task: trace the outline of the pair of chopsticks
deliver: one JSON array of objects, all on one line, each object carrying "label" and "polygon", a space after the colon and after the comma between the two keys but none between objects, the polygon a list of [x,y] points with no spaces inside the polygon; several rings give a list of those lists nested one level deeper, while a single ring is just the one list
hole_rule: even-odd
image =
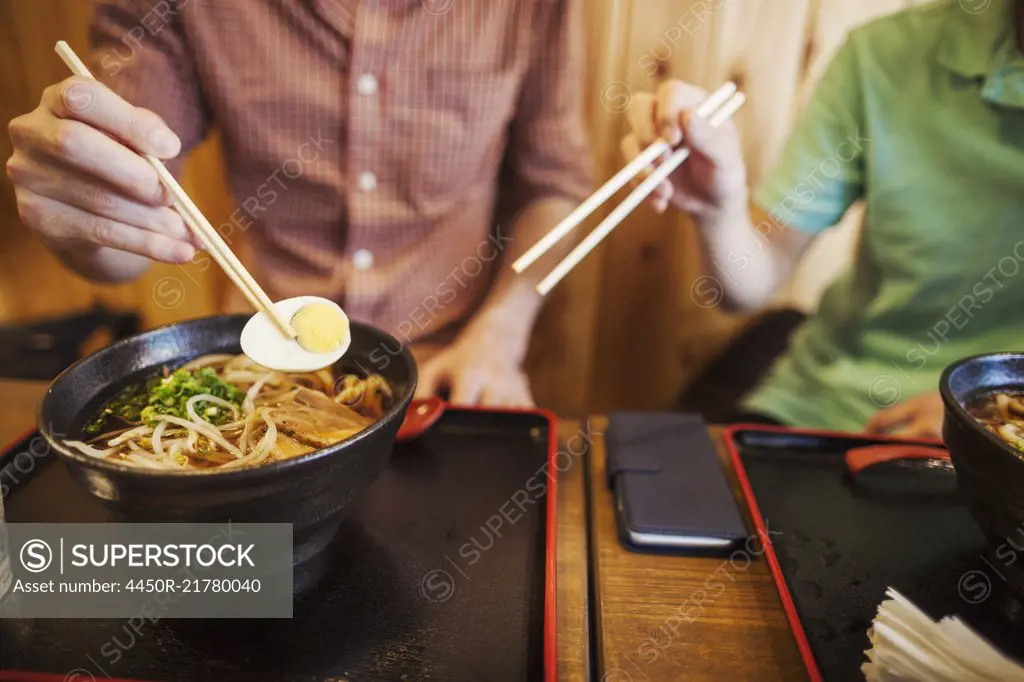
[{"label": "pair of chopsticks", "polygon": [[[161,181],[173,195],[175,208],[206,250],[255,308],[268,316],[285,336],[293,339],[296,335],[288,321],[274,309],[272,301],[239,260],[160,160],[150,155],[143,155],[156,172]],[[59,41],[54,49],[74,75],[95,80],[89,69],[65,41]]]},{"label": "pair of chopsticks", "polygon": [[[672,153],[646,178],[585,238],[537,285],[536,291],[544,296],[594,249],[674,171],[690,156],[690,149],[684,146],[674,149],[665,139],[659,138],[622,169],[512,264],[513,269],[520,274],[573,230],[586,218],[631,180],[664,154]],[[708,119],[711,126],[718,127],[732,116],[746,101],[745,94],[737,92],[735,83],[727,82],[710,95],[695,111],[695,115]]]}]

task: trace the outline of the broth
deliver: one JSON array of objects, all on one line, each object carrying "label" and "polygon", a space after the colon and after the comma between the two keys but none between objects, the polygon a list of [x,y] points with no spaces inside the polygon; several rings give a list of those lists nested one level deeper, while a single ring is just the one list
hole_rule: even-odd
[{"label": "broth", "polygon": [[67,440],[65,444],[83,454],[138,467],[163,470],[232,469],[291,458],[328,446],[356,434],[384,416],[394,401],[388,382],[377,374],[364,377],[345,373],[335,379],[330,370],[299,374],[276,372],[259,365],[243,355],[206,355],[125,389],[103,407],[85,429],[89,441]]}]

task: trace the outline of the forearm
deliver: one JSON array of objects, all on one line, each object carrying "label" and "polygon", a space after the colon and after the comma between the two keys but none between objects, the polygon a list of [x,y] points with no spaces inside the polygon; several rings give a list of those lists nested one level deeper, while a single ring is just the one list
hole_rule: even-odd
[{"label": "forearm", "polygon": [[572,211],[575,205],[568,199],[553,197],[535,201],[520,212],[512,228],[512,241],[503,254],[493,285],[486,299],[470,324],[481,324],[505,336],[517,353],[525,355],[533,325],[544,299],[534,289],[541,279],[571,248],[573,243],[570,238],[555,247],[522,274],[516,274],[511,268],[511,263]]},{"label": "forearm", "polygon": [[708,262],[707,272],[720,283],[728,303],[737,309],[748,310],[759,308],[768,304],[791,274],[812,237],[779,224],[754,204],[748,204],[745,197],[699,217],[697,223]]}]

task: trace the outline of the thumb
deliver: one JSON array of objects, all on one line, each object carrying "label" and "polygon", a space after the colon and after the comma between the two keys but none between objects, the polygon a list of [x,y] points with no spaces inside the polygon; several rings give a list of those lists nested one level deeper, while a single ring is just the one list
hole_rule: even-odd
[{"label": "thumb", "polygon": [[420,372],[414,398],[419,399],[423,399],[431,397],[438,393],[444,376],[444,371],[442,366],[436,357],[425,362]]},{"label": "thumb", "polygon": [[688,110],[680,113],[680,123],[683,129],[683,142],[691,148],[709,159],[719,168],[730,167],[738,163],[742,163],[742,154],[737,131],[731,120],[724,121],[718,127],[712,126],[709,119],[696,114],[694,110]]},{"label": "thumb", "polygon": [[182,144],[180,139],[172,130],[162,117],[150,110],[139,107],[135,107],[135,114],[134,137],[126,140],[141,152],[151,154],[165,160],[173,159],[181,152]]}]

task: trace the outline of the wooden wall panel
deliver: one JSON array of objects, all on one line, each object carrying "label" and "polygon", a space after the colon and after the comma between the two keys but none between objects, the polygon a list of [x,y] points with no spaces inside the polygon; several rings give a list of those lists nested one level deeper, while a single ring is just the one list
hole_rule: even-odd
[{"label": "wooden wall panel", "polygon": [[[660,215],[641,207],[612,234],[596,257],[601,258],[601,277],[597,293],[599,304],[592,392],[590,407],[598,412],[627,406],[634,409],[655,408],[669,404],[682,378],[678,336],[680,324],[693,316],[681,315],[678,302],[689,300],[686,274],[696,268],[696,251],[685,220],[678,214]],[[663,79],[671,77],[706,85],[710,46],[714,37],[713,17],[701,12],[709,3],[697,1],[669,2],[628,1],[629,18],[618,27],[627,31],[626,49],[601,104],[618,114],[608,133],[615,148],[626,130],[625,111],[635,93],[654,90]],[[616,153],[602,171],[605,178],[622,166],[622,158]],[[624,192],[611,201],[621,201]]]},{"label": "wooden wall panel", "polygon": [[748,95],[748,103],[736,118],[742,136],[744,153],[748,167],[748,180],[753,185],[761,179],[776,155],[790,128],[801,89],[813,26],[815,4],[810,0],[745,0],[724,4],[717,15],[718,21],[714,46],[715,60],[711,80],[718,82],[729,79],[736,81]]},{"label": "wooden wall panel", "polygon": [[[58,313],[69,308],[85,307],[92,301],[92,294],[74,285],[74,281],[46,251],[32,239],[18,221],[15,200],[8,181],[4,174],[1,178],[0,207],[2,218],[0,228],[0,319],[25,319],[40,315]],[[67,7],[65,12],[48,11],[26,22],[24,15],[29,8],[27,3],[5,3],[0,9],[0,28],[6,48],[1,51],[4,97],[0,99],[0,116],[4,122],[32,108],[38,102],[40,90],[39,83],[47,83],[52,77],[48,64],[26,61],[26,55],[37,53],[47,30],[76,38],[81,35],[90,10],[87,4],[79,3]],[[6,129],[0,139],[0,155],[6,160],[12,151]]]},{"label": "wooden wall panel", "polygon": [[[562,415],[582,417],[589,413],[594,351],[596,340],[595,330],[599,306],[595,292],[600,280],[600,257],[595,254],[583,262],[550,294],[533,333],[527,368],[536,402]],[[584,107],[584,121],[591,143],[591,158],[599,183],[607,177],[606,171],[619,157],[617,140],[614,135],[617,118],[613,107],[593,105],[610,97],[603,84],[609,83],[622,56],[624,34],[619,28],[628,15],[625,0],[609,0],[589,7],[576,19],[581,22],[581,35],[588,58],[585,63],[583,99],[589,105]],[[608,212],[605,206],[578,229],[580,235],[592,229]]]}]

